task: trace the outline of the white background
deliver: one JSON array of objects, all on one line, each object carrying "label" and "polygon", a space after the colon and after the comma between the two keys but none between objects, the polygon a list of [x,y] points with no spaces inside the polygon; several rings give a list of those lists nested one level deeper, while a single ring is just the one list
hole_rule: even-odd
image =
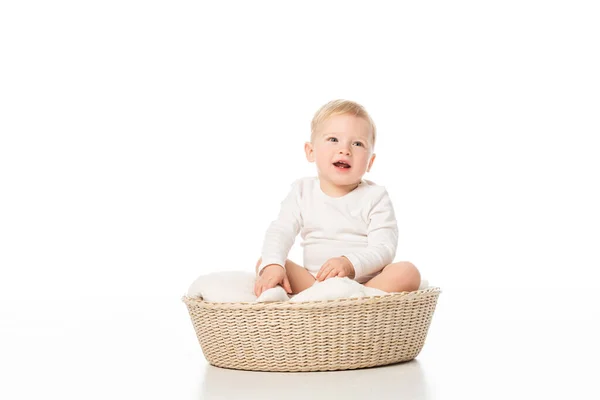
[{"label": "white background", "polygon": [[[266,2],[124,1],[64,2],[5,1],[0,7],[0,398],[55,398],[243,398],[309,395],[333,382],[342,395],[419,398],[573,396],[591,397],[599,391],[592,379],[598,355],[598,269],[600,265],[600,73],[600,12],[593,1],[411,2]],[[317,174],[302,152],[314,112],[328,100],[347,98],[364,105],[378,125],[377,158],[366,178],[387,187],[394,204],[401,234],[396,261],[411,260],[430,283],[443,289],[424,350],[415,362],[382,369],[309,375],[315,384],[299,391],[292,375],[227,371],[206,365],[181,298],[197,275],[218,271],[255,269],[264,233],[294,179]],[[370,390],[342,392],[356,374]],[[301,263],[299,237],[289,257]],[[231,381],[239,382],[243,390],[232,392]]]}]

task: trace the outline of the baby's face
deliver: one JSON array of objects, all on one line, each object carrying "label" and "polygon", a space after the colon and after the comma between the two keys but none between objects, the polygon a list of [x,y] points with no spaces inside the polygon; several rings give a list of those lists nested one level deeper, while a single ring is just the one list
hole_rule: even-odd
[{"label": "baby's face", "polygon": [[[307,159],[311,162],[316,162],[319,177],[326,180],[333,185],[342,187],[357,184],[371,167],[375,156],[372,145],[372,135],[366,120],[350,115],[336,115],[325,120],[317,129],[313,143],[306,143],[305,148]],[[348,167],[336,165],[339,160],[345,161]]]}]

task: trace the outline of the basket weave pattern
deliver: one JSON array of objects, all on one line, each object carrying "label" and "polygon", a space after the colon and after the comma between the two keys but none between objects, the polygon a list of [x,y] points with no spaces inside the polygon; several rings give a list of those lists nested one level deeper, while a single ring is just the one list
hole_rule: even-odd
[{"label": "basket weave pattern", "polygon": [[385,365],[414,359],[422,349],[440,292],[440,288],[428,288],[423,290],[372,297],[303,302],[235,303],[206,302],[201,298],[182,297],[182,301],[186,304],[199,342],[207,361],[214,366],[244,370],[289,372],[345,370]]}]

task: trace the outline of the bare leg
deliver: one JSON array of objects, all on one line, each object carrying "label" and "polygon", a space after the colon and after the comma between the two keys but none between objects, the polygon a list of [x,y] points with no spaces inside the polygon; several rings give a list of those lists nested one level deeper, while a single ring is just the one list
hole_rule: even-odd
[{"label": "bare leg", "polygon": [[385,266],[381,273],[364,283],[365,286],[379,289],[388,292],[416,291],[419,288],[421,281],[420,271],[410,262],[398,262]]},{"label": "bare leg", "polygon": [[[310,272],[303,267],[293,262],[288,259],[285,264],[286,273],[292,290],[292,294],[297,294],[306,289],[312,286],[316,280]],[[263,258],[260,258],[256,264],[255,271],[257,272],[259,266]]]}]

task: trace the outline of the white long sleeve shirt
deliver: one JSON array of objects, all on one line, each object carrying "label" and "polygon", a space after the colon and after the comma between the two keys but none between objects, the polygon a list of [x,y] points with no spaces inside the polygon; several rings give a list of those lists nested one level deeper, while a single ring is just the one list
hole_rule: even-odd
[{"label": "white long sleeve shirt", "polygon": [[331,258],[345,256],[353,265],[355,272],[355,280],[361,283],[365,282],[394,260],[398,241],[398,228],[392,203],[385,188],[370,181],[363,179],[357,188],[342,197],[330,197],[321,190],[318,177],[305,177],[294,181],[286,198],[282,201],[279,215],[269,226],[265,234],[262,251],[262,259],[258,272],[268,265],[277,264],[285,267],[285,262],[299,232],[302,238],[303,258],[304,266],[314,277],[326,261]]}]

